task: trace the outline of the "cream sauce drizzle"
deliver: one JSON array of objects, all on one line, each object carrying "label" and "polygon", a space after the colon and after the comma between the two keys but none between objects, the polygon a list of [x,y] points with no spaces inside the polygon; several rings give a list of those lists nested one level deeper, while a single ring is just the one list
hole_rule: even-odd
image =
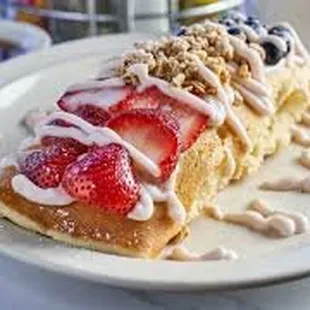
[{"label": "cream sauce drizzle", "polygon": [[309,126],[310,128],[310,114],[308,111],[306,114],[305,112],[302,116],[302,124],[306,126]]},{"label": "cream sauce drizzle", "polygon": [[310,147],[310,136],[308,132],[304,129],[297,126],[293,126],[291,130],[293,139],[294,141],[295,142],[301,145],[306,147]]},{"label": "cream sauce drizzle", "polygon": [[285,22],[286,23],[282,23],[279,25],[286,27],[289,31],[291,36],[292,36],[296,51],[306,62],[309,62],[309,54],[307,50],[303,44],[299,36],[295,30],[289,23]]},{"label": "cream sauce drizzle", "polygon": [[116,77],[112,78],[111,78],[104,80],[92,80],[86,81],[82,83],[76,83],[68,87],[67,92],[83,91],[88,90],[104,88],[111,88],[109,87],[116,88],[126,86],[125,82],[122,78]]},{"label": "cream sauce drizzle", "polygon": [[229,86],[224,87],[218,77],[214,72],[204,65],[202,61],[195,55],[193,55],[193,59],[197,65],[200,75],[212,86],[217,89],[217,95],[218,99],[222,102],[226,109],[227,114],[226,119],[229,124],[234,130],[240,138],[241,140],[247,147],[249,150],[251,147],[251,142],[248,136],[245,128],[238,117],[232,110],[232,105],[235,97],[231,97],[231,90]]},{"label": "cream sauce drizzle", "polygon": [[293,220],[295,225],[295,233],[298,234],[304,233],[308,230],[309,226],[309,219],[303,214],[299,212],[287,211],[279,210],[275,211],[270,208],[264,201],[260,200],[256,200],[248,207],[251,209],[256,211],[260,213],[265,217],[269,217],[275,214],[278,214],[286,216]]},{"label": "cream sauce drizzle", "polygon": [[263,202],[259,201],[255,201],[250,207],[252,209],[242,213],[233,213],[224,215],[224,221],[239,225],[241,225],[253,230],[259,232],[266,234],[270,234],[271,233],[275,234],[279,237],[290,237],[296,234],[303,233],[308,229],[308,218],[300,213],[271,211]]},{"label": "cream sauce drizzle", "polygon": [[282,178],[271,181],[269,181],[265,182],[260,185],[260,189],[268,191],[294,191],[306,193],[310,193],[310,177],[300,178],[292,176],[284,178]]},{"label": "cream sauce drizzle", "polygon": [[227,178],[229,180],[232,178],[236,170],[236,162],[233,156],[232,152],[229,148],[225,148],[226,159],[226,163],[224,172],[225,178]]},{"label": "cream sauce drizzle", "polygon": [[[73,138],[86,145],[91,145],[95,143],[100,146],[114,142],[121,144],[128,150],[134,160],[155,176],[160,176],[160,169],[142,153],[133,146],[124,140],[113,131],[107,127],[103,128],[99,128],[92,125],[80,118],[72,114],[64,112],[57,112],[47,117],[35,128],[36,138],[38,143],[42,137],[47,135]],[[20,182],[12,181],[13,190],[32,201],[36,201],[45,205],[65,205],[73,202],[63,198],[62,192],[58,189],[41,189],[31,182],[26,180],[24,188],[20,186]],[[160,201],[167,201],[168,205],[168,213],[176,222],[183,223],[186,218],[186,211],[174,191],[175,190],[176,176],[178,170],[176,168],[164,186]],[[134,209],[128,215],[129,218],[139,221],[145,221],[151,218],[154,212],[154,201],[157,201],[158,196],[153,195],[156,187],[153,185],[153,192],[147,186],[141,185],[140,199]],[[57,119],[69,122],[79,128],[71,127],[65,129],[61,127],[46,125]],[[18,181],[24,176],[20,175]],[[161,189],[156,189],[158,193]]]},{"label": "cream sauce drizzle", "polygon": [[148,66],[145,64],[133,64],[129,69],[129,71],[135,74],[139,78],[140,84],[137,91],[142,91],[148,87],[155,86],[168,96],[176,99],[187,104],[192,108],[210,117],[210,120],[216,124],[222,124],[225,119],[221,119],[222,114],[215,105],[209,105],[206,101],[194,95],[189,92],[182,90],[172,86],[167,82],[161,79],[153,77],[148,74]]},{"label": "cream sauce drizzle", "polygon": [[299,157],[299,162],[300,164],[308,169],[310,169],[310,150],[308,149],[306,150],[304,150],[301,154],[300,159]]},{"label": "cream sauce drizzle", "polygon": [[130,87],[102,87],[100,88],[94,88],[86,90],[82,90],[78,92],[74,93],[75,92],[70,92],[65,94],[66,98],[66,102],[71,108],[75,108],[80,105],[85,104],[91,104],[95,106],[99,106],[105,110],[108,110],[112,106],[125,99],[130,93]]},{"label": "cream sauce drizzle", "polygon": [[238,55],[246,59],[250,65],[252,74],[254,79],[260,82],[264,83],[266,78],[265,77],[264,65],[260,56],[258,52],[248,46],[246,43],[239,39],[235,37],[230,35],[229,37],[231,43],[235,50]]},{"label": "cream sauce drizzle", "polygon": [[74,200],[72,197],[65,193],[63,189],[59,187],[57,188],[53,188],[43,189],[37,186],[32,182],[24,175],[18,174],[12,178],[12,187],[16,193],[24,197],[28,200],[40,204],[48,206],[52,205],[55,206],[62,206],[71,204]]},{"label": "cream sauce drizzle", "polygon": [[261,41],[264,42],[269,42],[276,46],[280,51],[285,52],[287,51],[287,46],[285,40],[284,40],[278,36],[274,35],[268,35],[266,36],[261,38]]},{"label": "cream sauce drizzle", "polygon": [[26,113],[25,117],[22,120],[22,125],[24,125],[27,130],[32,133],[39,122],[40,122],[49,114],[45,111],[41,111],[40,109],[35,109]]},{"label": "cream sauce drizzle", "polygon": [[[72,114],[64,112],[56,112],[44,119],[44,121],[39,124],[35,131],[37,139],[40,141],[42,137],[49,135],[53,136],[73,138],[86,145],[91,145],[95,143],[99,145],[103,145],[114,142],[123,145],[129,152],[135,161],[144,167],[144,169],[156,177],[160,176],[160,168],[141,152],[133,146],[124,140],[115,132],[109,128],[106,127],[102,128],[96,127],[76,116]],[[72,123],[79,128],[70,127],[65,129],[62,127],[46,125],[53,121],[58,119]]]},{"label": "cream sauce drizzle", "polygon": [[189,262],[187,261],[198,262],[206,261],[227,260],[235,260],[239,258],[238,254],[233,250],[224,248],[225,247],[219,247],[210,251],[208,251],[202,254],[198,254],[190,251],[188,249],[181,245],[174,248],[172,252],[168,257],[168,259],[179,261],[184,261]]},{"label": "cream sauce drizzle", "polygon": [[230,223],[240,225],[261,233],[268,234],[274,234],[279,237],[289,237],[298,234],[305,233],[309,227],[309,220],[305,215],[299,212],[277,211],[273,210],[267,206],[267,204],[261,200],[254,200],[250,205],[248,211],[237,213],[228,213],[224,214],[219,208],[218,206],[211,206],[206,209],[206,214],[216,220]]}]

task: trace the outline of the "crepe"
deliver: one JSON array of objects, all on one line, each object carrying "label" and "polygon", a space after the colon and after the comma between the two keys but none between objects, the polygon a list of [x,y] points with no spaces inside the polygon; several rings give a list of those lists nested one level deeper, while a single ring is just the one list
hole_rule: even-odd
[{"label": "crepe", "polygon": [[148,258],[155,258],[159,257],[166,245],[184,238],[187,225],[202,212],[205,207],[213,204],[216,195],[232,181],[241,180],[247,175],[258,170],[266,157],[275,153],[281,148],[287,146],[291,140],[291,126],[301,120],[302,115],[308,108],[310,104],[309,90],[310,86],[310,68],[307,62],[291,62],[264,73],[271,90],[271,98],[276,112],[271,115],[258,115],[244,98],[243,102],[234,102],[232,109],[244,125],[252,146],[250,150],[245,147],[227,122],[220,126],[206,129],[192,146],[182,155],[178,164],[177,180],[175,186],[175,192],[186,209],[186,222],[178,223],[169,217],[166,203],[155,203],[154,215],[147,221],[137,221],[119,216],[103,210],[90,208],[79,202],[75,202],[67,206],[51,206],[47,207],[27,200],[13,190],[11,184],[12,177],[18,173],[15,167],[8,167],[3,170],[0,181],[0,211],[4,217],[25,228],[64,242],[72,245],[120,255]]}]

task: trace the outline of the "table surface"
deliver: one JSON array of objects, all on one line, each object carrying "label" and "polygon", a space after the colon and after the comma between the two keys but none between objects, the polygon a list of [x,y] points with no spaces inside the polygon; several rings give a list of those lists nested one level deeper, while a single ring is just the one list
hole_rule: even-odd
[{"label": "table surface", "polygon": [[310,279],[298,281],[276,286],[236,291],[190,294],[171,293],[143,291],[134,291],[108,287],[101,284],[97,284],[52,273],[18,262],[0,255],[0,288],[1,310],[17,309],[30,310],[42,309],[47,310],[80,310],[84,309],[91,310],[99,309],[154,310],[164,309],[171,310],[206,310],[210,309],[233,310],[257,310],[261,309],[276,310],[296,309],[300,310],[309,309],[310,301]]}]

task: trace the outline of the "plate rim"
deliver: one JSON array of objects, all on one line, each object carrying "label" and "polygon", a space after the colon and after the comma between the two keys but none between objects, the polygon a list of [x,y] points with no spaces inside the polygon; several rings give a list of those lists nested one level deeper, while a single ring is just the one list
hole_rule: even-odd
[{"label": "plate rim", "polygon": [[[121,257],[102,253],[104,261],[112,268],[104,268],[100,274],[84,269],[80,266],[73,267],[42,258],[35,253],[18,250],[13,246],[9,247],[0,243],[0,252],[17,260],[50,271],[119,287],[145,289],[150,289],[170,291],[204,291],[246,288],[255,286],[268,285],[291,280],[299,279],[310,275],[310,262],[305,258],[310,257],[310,244],[297,245],[285,250],[284,254],[276,254],[230,262],[183,262],[155,261]],[[155,35],[142,33],[109,35],[100,37],[73,41],[65,43],[27,55],[18,57],[7,62],[0,64],[0,89],[20,78],[25,77],[42,69],[58,64],[68,59],[94,55],[98,52],[104,52],[106,46],[116,41],[124,43],[132,42],[150,37]],[[129,269],[123,275],[115,269],[122,264],[128,265]],[[212,272],[212,277],[208,277],[204,272]],[[227,278],[223,277],[223,272],[227,272]],[[31,233],[36,238],[42,237]],[[97,44],[104,41],[106,44]],[[136,274],[134,270],[141,271]],[[259,261],[259,268],[256,267]],[[240,272],[244,275],[240,277]]]}]

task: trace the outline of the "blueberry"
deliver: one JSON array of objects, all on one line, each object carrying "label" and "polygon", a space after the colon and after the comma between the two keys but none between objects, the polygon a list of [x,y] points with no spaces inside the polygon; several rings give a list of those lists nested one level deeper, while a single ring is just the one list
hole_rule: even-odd
[{"label": "blueberry", "polygon": [[290,32],[289,31],[285,26],[277,25],[279,26],[275,26],[270,29],[269,29],[268,33],[270,34],[279,35],[279,36],[284,35]]},{"label": "blueberry", "polygon": [[226,18],[219,21],[219,22],[227,27],[231,27],[235,25],[235,24],[234,20],[233,20],[229,18]]},{"label": "blueberry", "polygon": [[277,26],[276,26],[270,29],[269,28],[268,34],[273,35],[279,36],[280,37],[285,40],[287,46],[287,50],[285,54],[286,55],[290,52],[291,48],[290,36],[289,35],[289,30],[283,26],[279,26],[281,25]]},{"label": "blueberry", "polygon": [[245,22],[245,24],[249,26],[255,30],[259,29],[261,27],[261,23],[260,23],[259,19],[258,19],[254,17],[250,16]]},{"label": "blueberry", "polygon": [[176,31],[176,36],[182,36],[186,34],[186,28],[184,27],[182,27]]},{"label": "blueberry", "polygon": [[240,35],[241,33],[241,32],[240,28],[236,27],[232,27],[228,29],[228,33],[232,35]]},{"label": "blueberry", "polygon": [[286,54],[282,51],[276,46],[271,42],[270,42],[267,41],[262,43],[262,47],[263,47],[266,53],[266,57],[265,62],[267,65],[276,65],[285,55]]}]

